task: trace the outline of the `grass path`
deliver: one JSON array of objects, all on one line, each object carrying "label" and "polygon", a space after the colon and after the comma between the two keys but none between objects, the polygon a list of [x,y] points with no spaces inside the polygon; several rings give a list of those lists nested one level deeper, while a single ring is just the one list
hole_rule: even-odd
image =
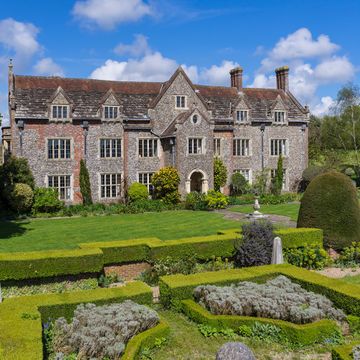
[{"label": "grass path", "polygon": [[329,359],[328,349],[324,346],[313,347],[296,351],[289,350],[278,344],[251,339],[238,337],[234,340],[230,340],[223,337],[211,338],[204,337],[199,331],[196,324],[188,320],[184,315],[162,310],[158,312],[169,324],[171,328],[171,333],[167,343],[160,349],[154,352],[154,359],[159,360],[206,360],[215,359],[215,355],[218,349],[225,343],[229,341],[238,341],[243,342],[249,346],[253,351],[257,360],[322,360]]},{"label": "grass path", "polygon": [[163,240],[168,240],[186,237],[216,234],[220,230],[241,227],[238,221],[224,219],[223,215],[210,212],[178,211],[169,211],[158,213],[129,214],[58,219],[36,219],[23,222],[15,221],[10,222],[0,221],[0,252],[34,251],[52,249],[63,249],[76,248],[78,243],[87,242],[122,240],[149,237],[157,237]]},{"label": "grass path", "polygon": [[[289,217],[292,221],[297,221],[300,204],[298,203],[286,203],[288,204],[268,205],[261,205],[260,211],[265,214],[269,214],[280,215]],[[237,205],[239,206],[234,206],[229,209],[230,211],[244,213],[252,213],[254,210],[252,205]]]}]

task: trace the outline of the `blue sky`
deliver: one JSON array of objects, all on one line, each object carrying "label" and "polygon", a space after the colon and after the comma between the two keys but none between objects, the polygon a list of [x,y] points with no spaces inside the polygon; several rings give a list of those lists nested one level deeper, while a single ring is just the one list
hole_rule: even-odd
[{"label": "blue sky", "polygon": [[293,93],[316,114],[324,114],[332,103],[339,88],[349,81],[360,84],[360,48],[358,44],[360,33],[359,21],[360,0],[336,0],[246,1],[104,0],[13,0],[0,4],[0,110],[7,118],[7,64],[10,57],[14,58],[14,69],[17,74],[58,75],[72,77],[159,81],[166,80],[178,66],[183,65],[193,82],[227,86],[229,82],[228,70],[240,64],[244,69],[245,86],[274,87],[274,68],[285,64],[290,66],[290,88]]}]

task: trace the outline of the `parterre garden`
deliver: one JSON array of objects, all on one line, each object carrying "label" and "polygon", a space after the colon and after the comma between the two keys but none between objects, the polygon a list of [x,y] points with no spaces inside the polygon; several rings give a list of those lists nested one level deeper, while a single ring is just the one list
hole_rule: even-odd
[{"label": "parterre garden", "polygon": [[[300,204],[298,194],[279,194],[282,178],[272,179],[273,194],[258,195],[265,205],[262,211],[282,215],[288,215],[299,222],[297,228],[274,227],[269,221],[242,222],[224,219],[222,215],[206,211],[187,211],[223,208],[230,202],[235,205],[234,211],[248,211],[244,204],[254,200],[254,194],[241,194],[230,199],[215,190],[203,195],[191,193],[180,206],[175,184],[168,192],[164,192],[160,176],[153,181],[159,184],[155,192],[160,198],[149,201],[147,191],[139,184],[129,189],[129,203],[108,205],[92,204],[64,208],[51,190],[34,189],[31,214],[37,217],[44,209],[49,216],[76,216],[72,218],[0,220],[0,279],[3,301],[0,305],[0,358],[9,359],[105,360],[130,359],[214,359],[219,348],[232,340],[247,345],[258,359],[356,359],[360,354],[360,286],[357,276],[338,281],[314,272],[329,265],[341,267],[358,267],[360,263],[360,210],[354,186],[344,174],[328,172],[315,177],[308,185]],[[135,281],[125,281],[115,272],[110,274],[107,268],[139,263],[148,265]],[[8,183],[11,203],[17,211],[29,204],[29,189]],[[281,237],[285,264],[271,265],[274,236]],[[233,190],[241,193],[249,186],[236,174]],[[173,169],[167,169],[165,178],[177,179]],[[331,259],[326,250],[330,249],[337,254]],[[47,212],[55,207],[57,212]]]}]

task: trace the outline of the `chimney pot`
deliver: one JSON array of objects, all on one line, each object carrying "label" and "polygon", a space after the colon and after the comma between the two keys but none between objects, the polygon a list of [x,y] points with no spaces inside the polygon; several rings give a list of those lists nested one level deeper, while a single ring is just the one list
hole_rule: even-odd
[{"label": "chimney pot", "polygon": [[287,66],[283,66],[276,69],[275,70],[276,75],[277,89],[280,89],[284,91],[288,91],[289,89],[289,67]]},{"label": "chimney pot", "polygon": [[242,88],[242,77],[243,71],[242,67],[237,67],[231,70],[230,71],[231,87],[236,87],[239,92]]}]

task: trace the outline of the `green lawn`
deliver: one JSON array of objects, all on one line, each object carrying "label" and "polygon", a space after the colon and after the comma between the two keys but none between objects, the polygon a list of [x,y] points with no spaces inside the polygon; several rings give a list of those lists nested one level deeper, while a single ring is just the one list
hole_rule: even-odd
[{"label": "green lawn", "polygon": [[219,230],[240,227],[239,221],[225,220],[222,215],[210,212],[178,211],[169,211],[158,213],[130,214],[59,219],[38,219],[22,222],[10,222],[0,221],[0,252],[32,251],[54,249],[76,248],[79,243],[86,242],[109,241],[151,237],[157,237],[163,240],[169,240],[179,238],[214,234]]},{"label": "green lawn", "polygon": [[360,285],[360,275],[357,275],[351,276],[352,275],[348,275],[341,279],[351,284],[355,284]]},{"label": "green lawn", "polygon": [[[294,221],[297,221],[298,214],[300,206],[300,204],[298,203],[286,203],[288,204],[268,205],[261,205],[261,207],[260,211],[264,214],[268,214],[281,215],[289,217]],[[253,205],[239,205],[231,208],[230,209],[231,211],[245,213],[250,213],[254,212]]]}]

